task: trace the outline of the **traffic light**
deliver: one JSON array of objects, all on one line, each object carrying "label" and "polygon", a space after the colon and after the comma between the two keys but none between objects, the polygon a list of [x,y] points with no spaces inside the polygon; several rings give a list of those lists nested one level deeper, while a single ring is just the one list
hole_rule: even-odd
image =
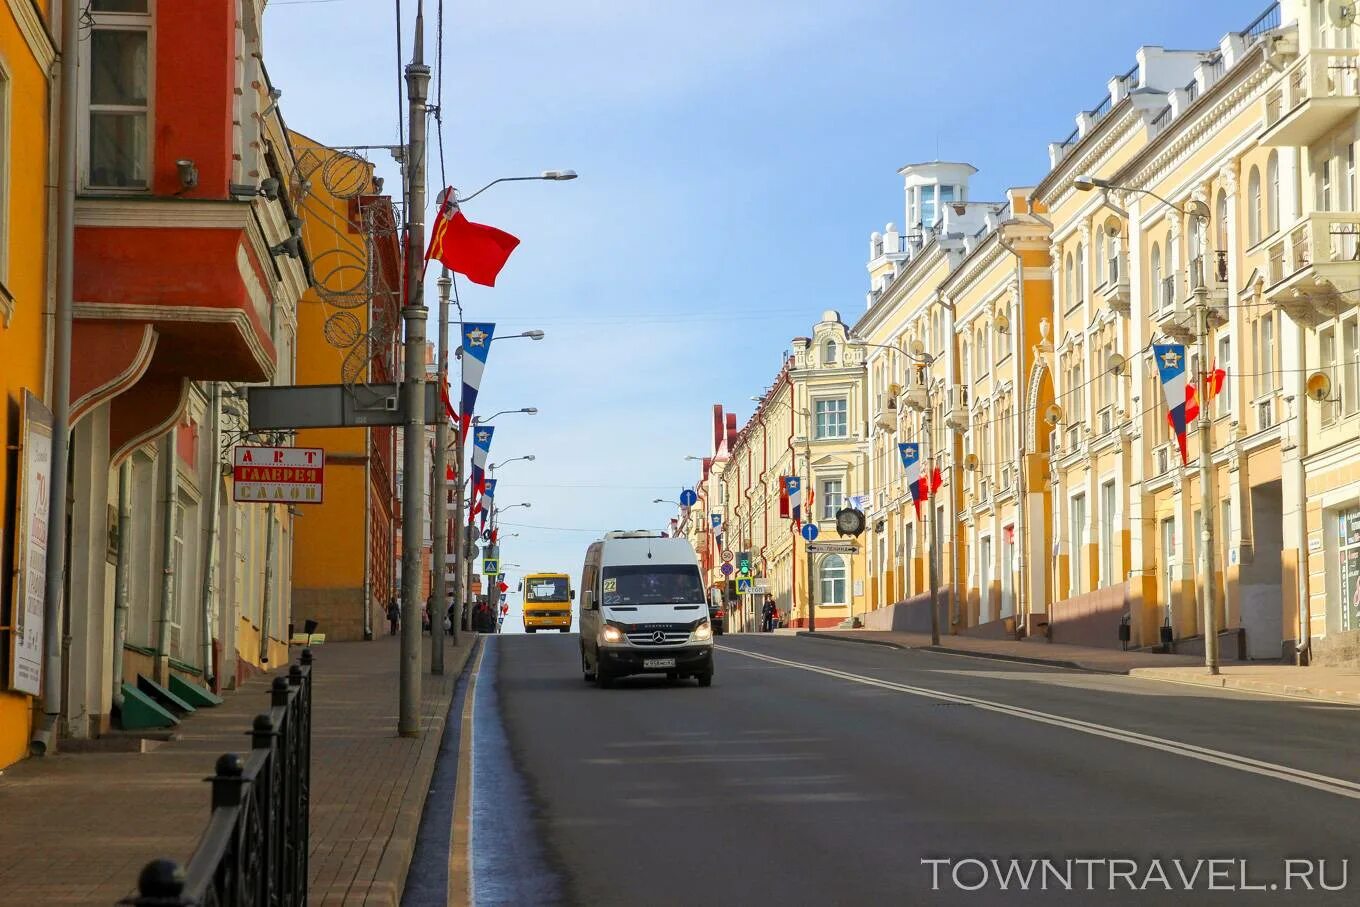
[{"label": "traffic light", "polygon": [[737,570],[740,575],[745,576],[750,576],[752,572],[751,555],[750,551],[741,551],[737,553]]}]

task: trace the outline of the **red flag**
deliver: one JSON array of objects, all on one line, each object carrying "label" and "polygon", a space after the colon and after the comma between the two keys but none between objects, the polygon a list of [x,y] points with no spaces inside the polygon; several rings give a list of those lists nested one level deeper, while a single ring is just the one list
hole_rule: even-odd
[{"label": "red flag", "polygon": [[452,465],[446,465],[446,481],[452,482],[456,480],[456,475]]},{"label": "red flag", "polygon": [[941,469],[937,468],[931,472],[931,492],[933,493],[941,487],[943,481]]},{"label": "red flag", "polygon": [[476,283],[494,287],[497,276],[520,241],[511,234],[491,226],[470,222],[456,207],[445,205],[436,217],[425,259],[438,261]]},{"label": "red flag", "polygon": [[460,423],[459,417],[452,405],[447,381],[445,377],[441,375],[439,381],[440,396],[446,408],[447,415],[452,423]]}]

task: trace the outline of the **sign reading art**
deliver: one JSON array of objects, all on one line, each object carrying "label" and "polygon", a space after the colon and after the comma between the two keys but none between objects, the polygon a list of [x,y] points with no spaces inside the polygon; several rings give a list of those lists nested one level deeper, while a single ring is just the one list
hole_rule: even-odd
[{"label": "sign reading art", "polygon": [[247,502],[293,504],[319,504],[323,502],[324,450],[319,448],[269,447],[241,445],[234,449],[234,481],[233,494],[235,502]]},{"label": "sign reading art", "polygon": [[22,399],[20,436],[18,501],[16,527],[16,555],[13,611],[14,625],[10,634],[12,641],[9,684],[13,689],[37,696],[41,691],[44,632],[44,604],[46,589],[46,564],[52,449],[52,415],[39,399],[26,391]]}]

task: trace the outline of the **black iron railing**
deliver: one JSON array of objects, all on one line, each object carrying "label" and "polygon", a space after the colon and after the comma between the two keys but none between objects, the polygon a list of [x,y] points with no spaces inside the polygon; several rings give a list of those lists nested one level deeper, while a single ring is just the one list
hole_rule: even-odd
[{"label": "black iron railing", "polygon": [[273,679],[270,711],[256,716],[251,729],[252,749],[247,757],[231,752],[219,757],[211,784],[211,813],[208,826],[186,868],[168,859],[154,860],[143,869],[137,883],[138,893],[119,903],[144,907],[300,907],[307,905],[312,654],[304,648],[300,664],[291,665],[288,676]]}]

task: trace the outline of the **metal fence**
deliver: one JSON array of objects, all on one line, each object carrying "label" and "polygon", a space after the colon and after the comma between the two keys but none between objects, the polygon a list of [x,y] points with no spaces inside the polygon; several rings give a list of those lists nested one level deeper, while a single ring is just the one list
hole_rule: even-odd
[{"label": "metal fence", "polygon": [[119,902],[140,907],[303,907],[307,904],[312,654],[304,648],[300,662],[291,666],[287,676],[273,679],[270,711],[256,716],[251,729],[252,749],[247,757],[231,752],[219,757],[211,784],[211,813],[208,826],[186,868],[166,859],[156,859],[143,868],[137,883],[138,894]]}]

